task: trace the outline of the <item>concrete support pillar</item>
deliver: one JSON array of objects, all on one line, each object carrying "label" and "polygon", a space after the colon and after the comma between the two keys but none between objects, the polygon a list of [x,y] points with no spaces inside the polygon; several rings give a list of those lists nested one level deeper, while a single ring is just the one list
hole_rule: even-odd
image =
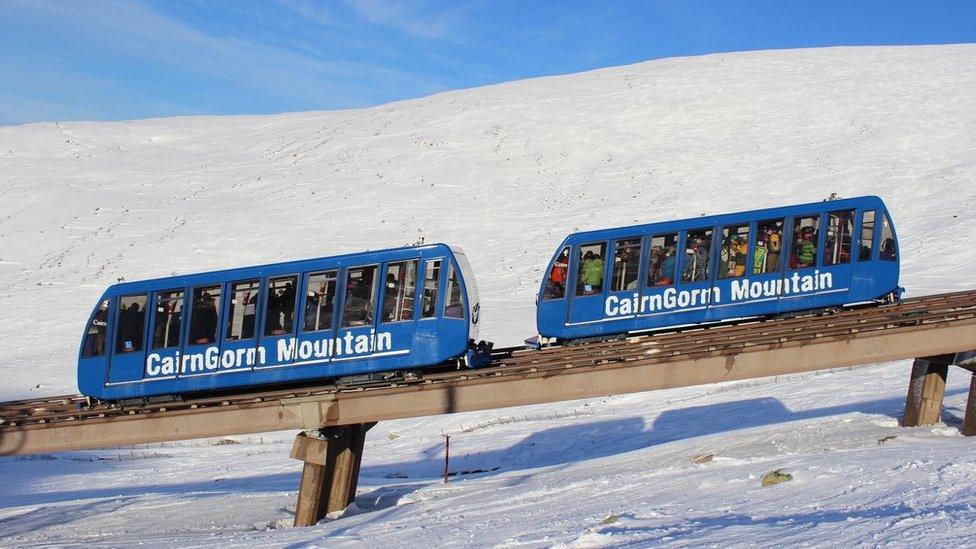
[{"label": "concrete support pillar", "polygon": [[294,526],[301,527],[314,525],[329,513],[343,510],[355,499],[355,495],[366,432],[377,423],[370,423],[327,428],[299,433],[293,444],[291,457],[304,462]]},{"label": "concrete support pillar", "polygon": [[976,374],[975,372],[971,378],[970,388],[968,397],[962,434],[965,436],[972,436],[976,435]]},{"label": "concrete support pillar", "polygon": [[911,427],[934,424],[941,421],[941,411],[945,390],[948,367],[955,358],[954,354],[917,358],[914,362],[906,402],[902,426]]}]

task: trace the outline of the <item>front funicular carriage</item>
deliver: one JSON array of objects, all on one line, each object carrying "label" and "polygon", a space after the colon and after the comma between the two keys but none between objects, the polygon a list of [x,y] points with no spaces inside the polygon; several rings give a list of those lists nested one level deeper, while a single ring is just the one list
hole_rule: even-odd
[{"label": "front funicular carriage", "polygon": [[478,335],[478,295],[475,280],[464,254],[448,245],[438,244],[385,250],[117,284],[105,291],[89,320],[80,351],[78,377],[80,391],[87,396],[111,400],[192,393],[372,376],[378,372],[409,371],[457,360],[470,362],[484,358],[472,346]]},{"label": "front funicular carriage", "polygon": [[567,340],[601,337],[668,327],[715,322],[855,304],[900,296],[897,238],[886,207],[879,197],[862,197],[570,234],[556,250],[540,289],[537,302],[537,328],[542,336]]}]

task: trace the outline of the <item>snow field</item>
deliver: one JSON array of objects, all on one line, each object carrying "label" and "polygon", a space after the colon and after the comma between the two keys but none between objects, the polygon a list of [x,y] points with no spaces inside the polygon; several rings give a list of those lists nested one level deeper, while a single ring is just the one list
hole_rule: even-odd
[{"label": "snow field", "polygon": [[[481,287],[484,336],[504,346],[533,334],[534,297],[544,266],[565,234],[574,230],[652,221],[860,194],[880,194],[890,206],[899,235],[907,296],[976,288],[976,184],[976,45],[771,51],[674,59],[443,94],[364,110],[253,117],[195,117],[111,123],[65,123],[0,128],[0,399],[75,392],[74,363],[83,325],[101,290],[119,277],[133,279],[414,243],[421,238],[458,244],[467,251]],[[969,376],[950,371],[946,425],[913,429],[897,428],[908,377],[908,362],[857,369],[531,407],[382,423],[369,433],[356,507],[344,519],[306,529],[270,528],[290,522],[300,465],[287,458],[293,432],[239,437],[240,445],[199,441],[27,459],[0,458],[0,544],[232,545],[451,544],[523,546],[676,545],[963,545],[975,535],[972,442],[958,434]],[[442,433],[452,434],[452,471],[473,471],[442,485]],[[760,489],[763,474],[781,468],[794,476],[791,482]],[[696,466],[691,458],[713,452],[714,461]]]}]

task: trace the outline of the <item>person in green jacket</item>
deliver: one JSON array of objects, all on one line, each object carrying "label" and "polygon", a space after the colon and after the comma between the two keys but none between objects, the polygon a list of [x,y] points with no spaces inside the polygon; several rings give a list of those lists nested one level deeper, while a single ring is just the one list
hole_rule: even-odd
[{"label": "person in green jacket", "polygon": [[815,233],[813,227],[805,227],[801,229],[800,240],[796,251],[798,264],[799,268],[814,266],[816,259],[816,245],[814,241],[815,237]]},{"label": "person in green jacket", "polygon": [[604,266],[602,258],[591,251],[587,251],[584,256],[581,266],[581,273],[580,280],[584,287],[584,293],[595,293],[602,290],[602,286]]}]

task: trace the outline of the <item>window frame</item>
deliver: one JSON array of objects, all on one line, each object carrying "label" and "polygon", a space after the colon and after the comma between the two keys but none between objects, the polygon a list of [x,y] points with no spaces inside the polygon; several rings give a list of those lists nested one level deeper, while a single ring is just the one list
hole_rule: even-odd
[{"label": "window frame", "polygon": [[[145,310],[150,302],[150,296],[152,292],[148,292],[119,295],[115,299],[115,309],[112,318],[115,324],[115,328],[113,334],[112,351],[111,356],[133,356],[141,352],[145,355],[148,332],[149,318]],[[127,298],[140,297],[144,297],[143,308],[143,320],[141,334],[141,343],[139,347],[127,352],[119,350],[119,347],[122,329],[122,306],[123,300]]]},{"label": "window frame", "polygon": [[[844,265],[851,265],[854,261],[853,255],[854,239],[854,234],[857,233],[857,216],[858,212],[856,207],[851,207],[837,210],[830,210],[823,213],[824,219],[823,244],[819,254],[822,256],[818,266],[825,268]],[[826,247],[827,236],[830,231],[830,224],[831,216],[840,214],[843,213],[851,213],[851,243],[848,252],[848,260],[829,263],[827,262],[828,256],[828,251]],[[861,241],[858,238],[858,247]]]},{"label": "window frame", "polygon": [[[298,290],[301,285],[302,276],[301,273],[291,273],[287,274],[266,276],[262,281],[263,296],[260,296],[261,306],[261,324],[260,337],[265,338],[279,337],[296,334],[297,320],[295,313],[298,309]],[[268,315],[270,311],[271,286],[272,282],[293,277],[294,281],[295,294],[293,301],[291,329],[289,330],[282,326],[283,332],[279,334],[268,333]]]},{"label": "window frame", "polygon": [[[339,296],[339,291],[340,281],[339,274],[342,269],[338,267],[335,268],[304,272],[302,275],[302,295],[299,305],[302,310],[302,316],[300,324],[301,328],[300,332],[301,334],[322,332],[336,330],[336,311],[340,301]],[[309,287],[314,276],[325,275],[332,273],[334,277],[333,284],[331,314],[328,326],[309,330],[305,328],[306,324],[305,321],[309,296],[308,295]]]},{"label": "window frame", "polygon": [[[369,263],[344,267],[342,270],[344,273],[342,288],[342,299],[340,310],[339,324],[337,325],[337,329],[353,329],[371,327],[375,327],[378,325],[376,311],[379,299],[379,283],[380,263]],[[368,269],[373,267],[374,271],[371,291],[373,300],[371,309],[366,310],[369,321],[359,325],[346,325],[347,300],[349,292],[348,288],[350,272],[360,269]]]},{"label": "window frame", "polygon": [[743,221],[730,223],[718,226],[718,230],[713,232],[713,243],[715,239],[714,235],[719,233],[722,242],[718,250],[717,260],[717,264],[721,266],[721,254],[724,248],[725,230],[730,230],[730,236],[733,228],[737,229],[742,227],[746,227],[746,250],[743,273],[738,275],[728,275],[716,270],[713,278],[716,280],[727,280],[741,278],[749,276],[752,263],[751,259],[753,248],[753,242],[755,233],[753,225],[754,221]]},{"label": "window frame", "polygon": [[[825,240],[825,232],[824,228],[825,220],[825,213],[822,211],[811,213],[795,214],[788,217],[790,230],[789,235],[790,239],[786,262],[783,269],[784,276],[787,271],[799,271],[803,269],[815,269],[821,267],[823,244]],[[800,267],[798,262],[798,266],[794,268],[790,264],[790,259],[794,254],[796,242],[794,235],[797,221],[806,218],[815,218],[817,221],[816,234],[816,247],[814,251],[814,261],[812,265]]]},{"label": "window frame", "polygon": [[[222,325],[224,317],[223,313],[224,301],[224,297],[227,291],[228,285],[223,282],[210,283],[193,285],[188,287],[189,292],[187,293],[189,314],[187,315],[187,319],[185,331],[184,347],[199,345],[219,345],[222,339],[223,329]],[[193,340],[192,335],[195,297],[196,291],[206,291],[211,290],[218,287],[220,294],[216,300],[215,307],[216,321],[215,321],[213,338],[208,343],[198,343]]]},{"label": "window frame", "polygon": [[[610,284],[606,291],[609,293],[632,292],[640,292],[644,287],[642,283],[643,275],[642,267],[644,262],[645,240],[646,235],[638,234],[630,236],[612,238],[611,243],[612,253],[614,260],[610,265],[609,271],[610,275]],[[615,282],[617,267],[616,255],[620,242],[632,242],[636,240],[637,259],[635,284],[635,288],[628,288],[616,289]],[[636,246],[628,246],[633,250]]]},{"label": "window frame", "polygon": [[[383,276],[379,279],[382,286],[382,300],[380,300],[380,317],[379,324],[396,324],[410,322],[414,322],[417,318],[418,293],[422,286],[418,283],[419,279],[421,258],[409,258],[407,259],[388,261],[383,263]],[[389,274],[390,265],[408,264],[412,262],[415,264],[414,273],[414,283],[413,296],[408,296],[413,298],[413,303],[410,308],[411,314],[411,318],[407,319],[385,320],[383,313],[386,305],[387,293],[389,289],[384,281],[385,277]],[[401,307],[399,316],[402,316],[403,311],[408,309]],[[405,301],[408,297],[405,291],[403,298]]]},{"label": "window frame", "polygon": [[237,284],[250,283],[257,283],[257,290],[260,294],[265,288],[265,279],[259,278],[246,278],[224,282],[225,293],[222,297],[222,304],[223,318],[218,320],[218,324],[221,328],[221,341],[232,343],[257,339],[262,330],[259,324],[262,320],[263,312],[261,309],[263,298],[259,295],[255,304],[254,321],[252,328],[253,332],[249,337],[244,337],[232,338],[229,333],[234,319],[231,314],[231,309],[234,305],[233,301],[235,292],[234,287]]},{"label": "window frame", "polygon": [[[183,347],[183,335],[186,331],[186,322],[188,318],[187,311],[187,293],[185,287],[179,287],[153,291],[152,294],[153,300],[153,308],[152,329],[149,334],[150,343],[149,350],[154,351],[172,349],[178,349]],[[155,340],[155,332],[157,324],[157,319],[156,315],[157,311],[159,297],[165,293],[181,292],[180,325],[176,336],[177,340],[176,345],[163,346],[157,347]]]},{"label": "window frame", "polygon": [[[676,230],[672,232],[654,233],[647,235],[647,260],[644,272],[643,288],[665,288],[677,285],[677,274],[679,269],[681,242],[682,230]],[[674,236],[675,244],[674,265],[675,271],[672,275],[670,283],[665,285],[653,285],[650,283],[651,269],[652,249],[654,245],[654,239],[659,238],[665,238],[665,247],[668,236]]]},{"label": "window frame", "polygon": [[[97,305],[87,322],[85,333],[85,340],[80,353],[79,359],[104,359],[108,357],[114,345],[114,323],[112,322],[114,297],[103,297],[98,300]],[[90,331],[94,328],[96,331],[94,335],[98,335],[98,329],[95,321],[103,306],[106,306],[104,322],[105,323],[101,354],[87,354],[87,347],[89,344]]]},{"label": "window frame", "polygon": [[[435,320],[440,318],[443,306],[443,302],[441,295],[443,288],[442,278],[445,276],[444,262],[450,260],[444,256],[430,258],[421,258],[423,261],[423,277],[418,276],[418,282],[423,282],[419,285],[419,300],[420,316],[417,320]],[[425,315],[424,304],[424,299],[426,296],[426,285],[428,272],[434,263],[436,263],[437,272],[437,276],[433,281],[435,282],[434,301],[431,309],[432,311],[430,315]]]},{"label": "window frame", "polygon": [[[607,279],[608,265],[606,260],[607,252],[610,248],[610,240],[599,240],[576,244],[575,248],[577,251],[577,270],[574,282],[573,298],[579,298],[592,297],[598,295],[606,295],[608,290]],[[603,262],[602,272],[601,287],[600,291],[591,293],[580,293],[580,290],[585,288],[585,284],[582,284],[583,268],[583,247],[600,246],[601,252],[601,258]]]},{"label": "window frame", "polygon": [[[681,258],[680,269],[680,279],[676,276],[678,284],[685,285],[708,283],[715,279],[715,263],[718,258],[718,249],[714,246],[715,242],[716,228],[713,224],[708,226],[701,226],[691,229],[685,229],[681,230],[681,240],[679,247]],[[684,280],[685,263],[687,259],[688,237],[691,232],[710,231],[711,235],[709,243],[709,249],[707,253],[708,261],[706,276],[700,280]]]},{"label": "window frame", "polygon": [[[448,259],[449,268],[446,275],[444,287],[444,298],[442,303],[441,318],[447,319],[462,320],[467,318],[466,314],[467,304],[466,293],[462,278],[460,275],[460,269],[457,268],[453,260]],[[461,316],[449,316],[447,313],[450,297],[448,293],[452,276],[453,274],[459,289],[459,293],[461,312]]]}]

